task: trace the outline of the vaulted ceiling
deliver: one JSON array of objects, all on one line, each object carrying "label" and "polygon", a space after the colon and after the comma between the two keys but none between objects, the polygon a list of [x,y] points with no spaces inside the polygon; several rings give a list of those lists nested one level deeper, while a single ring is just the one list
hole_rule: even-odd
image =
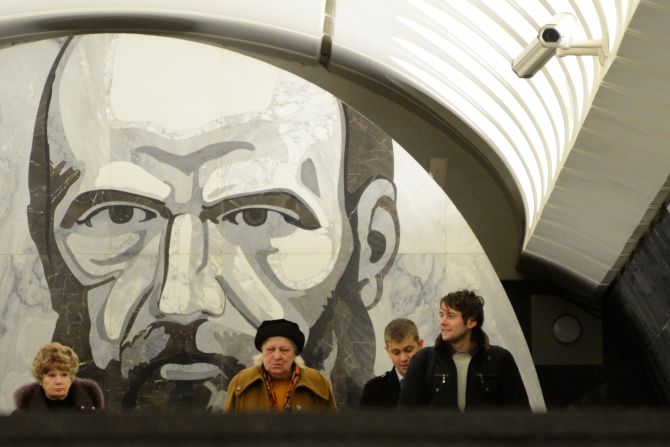
[{"label": "vaulted ceiling", "polygon": [[[670,108],[670,39],[664,31],[670,17],[670,6],[661,0],[596,0],[587,3],[574,0],[460,0],[444,1],[408,0],[235,1],[139,0],[111,1],[79,0],[11,0],[0,3],[0,46],[75,33],[119,31],[172,35],[221,45],[259,57],[296,73],[328,89],[381,125],[429,171],[432,159],[447,159],[448,173],[443,186],[474,231],[502,279],[519,278],[519,267],[559,283],[585,296],[598,297],[621,268],[667,199],[670,157],[665,147],[669,134],[666,116]],[[532,79],[517,78],[510,63],[537,36],[538,30],[558,12],[570,12],[576,18],[573,40],[603,39],[608,55],[603,64],[594,56],[553,57]]]}]

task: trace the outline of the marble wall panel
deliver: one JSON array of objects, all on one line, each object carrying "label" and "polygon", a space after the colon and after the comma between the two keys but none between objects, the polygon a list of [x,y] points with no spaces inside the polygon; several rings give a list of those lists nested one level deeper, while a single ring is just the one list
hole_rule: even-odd
[{"label": "marble wall panel", "polygon": [[73,346],[83,360],[80,375],[99,381],[113,410],[155,407],[160,410],[220,408],[230,376],[251,361],[255,328],[264,319],[285,317],[298,323],[307,336],[304,359],[330,376],[340,405],[353,406],[365,381],[390,367],[383,348],[383,328],[393,317],[413,318],[429,346],[437,333],[437,301],[443,294],[458,288],[475,288],[485,299],[486,329],[494,343],[509,347],[519,365],[534,409],[545,408],[532,360],[512,308],[485,254],[458,211],[425,171],[380,129],[321,89],[253,59],[203,45],[158,37],[96,35],[22,45],[0,50],[0,229],[0,242],[0,351],[5,359],[0,368],[0,412],[12,411],[11,393],[18,385],[30,381],[30,363],[37,348],[52,339]]}]

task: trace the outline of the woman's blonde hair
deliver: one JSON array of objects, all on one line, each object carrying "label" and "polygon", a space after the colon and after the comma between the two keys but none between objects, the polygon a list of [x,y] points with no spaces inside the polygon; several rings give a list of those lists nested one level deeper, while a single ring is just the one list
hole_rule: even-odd
[{"label": "woman's blonde hair", "polygon": [[52,370],[60,370],[68,372],[73,378],[79,370],[79,360],[77,355],[72,349],[57,342],[53,342],[40,348],[37,353],[33,361],[32,368],[32,376],[40,383],[43,376]]}]

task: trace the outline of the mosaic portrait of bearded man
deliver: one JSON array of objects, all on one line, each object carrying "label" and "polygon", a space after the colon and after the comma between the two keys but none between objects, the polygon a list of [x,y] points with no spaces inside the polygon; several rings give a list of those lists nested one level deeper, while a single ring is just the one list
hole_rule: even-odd
[{"label": "mosaic portrait of bearded man", "polygon": [[[236,53],[183,41],[153,37],[100,35],[73,38],[64,45],[42,96],[31,157],[29,222],[32,236],[41,255],[58,320],[53,338],[69,341],[84,358],[94,360],[84,372],[118,393],[123,409],[168,401],[173,405],[216,405],[211,396],[219,395],[252,352],[252,337],[262,320],[284,317],[296,321],[309,337],[304,358],[318,368],[330,361],[342,402],[372,371],[373,345],[362,341],[374,338],[366,306],[379,299],[381,278],[396,254],[398,225],[395,217],[391,141],[379,129],[324,91],[288,73]],[[73,335],[72,320],[84,317],[82,326]],[[365,161],[373,154],[381,163],[365,167]]]},{"label": "mosaic portrait of bearded man", "polygon": [[[435,301],[454,287],[477,287],[493,299],[487,301],[487,332],[505,344],[517,346],[514,353],[528,387],[539,389],[531,358],[512,309],[485,255],[465,224],[448,234],[443,223],[463,220],[429,176],[380,128],[326,91],[290,73],[247,56],[210,45],[157,36],[95,34],[37,43],[53,55],[42,81],[30,81],[35,103],[25,166],[27,212],[19,213],[20,192],[1,199],[11,203],[7,216],[0,214],[1,229],[20,228],[26,217],[30,246],[6,249],[2,290],[9,290],[0,307],[5,314],[16,315],[0,330],[0,350],[37,345],[45,336],[73,347],[82,361],[80,376],[96,379],[104,390],[111,409],[219,410],[230,378],[252,361],[255,331],[262,320],[284,318],[297,322],[308,339],[302,355],[306,363],[325,372],[332,381],[339,406],[355,406],[364,382],[384,369],[382,329],[389,320],[403,315],[414,319],[428,340],[435,329]],[[14,365],[1,370],[9,386],[22,377]],[[0,107],[0,130],[11,127],[8,121]],[[6,67],[0,76],[23,78]],[[0,161],[12,146],[3,144]],[[454,254],[447,256],[449,236]],[[49,298],[38,302],[42,290]]]}]

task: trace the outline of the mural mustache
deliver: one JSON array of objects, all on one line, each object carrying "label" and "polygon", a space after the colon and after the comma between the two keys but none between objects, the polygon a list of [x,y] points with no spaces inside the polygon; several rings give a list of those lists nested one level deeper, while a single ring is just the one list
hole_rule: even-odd
[{"label": "mural mustache", "polygon": [[[231,378],[245,366],[233,357],[200,352],[196,345],[195,339],[198,328],[205,320],[199,320],[185,326],[169,322],[157,322],[139,333],[131,340],[123,344],[121,351],[121,374],[128,379],[127,389],[121,403],[123,410],[146,407],[150,403],[152,407],[162,401],[174,410],[187,410],[208,408],[213,389],[220,392],[226,389]],[[143,360],[146,351],[159,352],[150,360]]]}]

